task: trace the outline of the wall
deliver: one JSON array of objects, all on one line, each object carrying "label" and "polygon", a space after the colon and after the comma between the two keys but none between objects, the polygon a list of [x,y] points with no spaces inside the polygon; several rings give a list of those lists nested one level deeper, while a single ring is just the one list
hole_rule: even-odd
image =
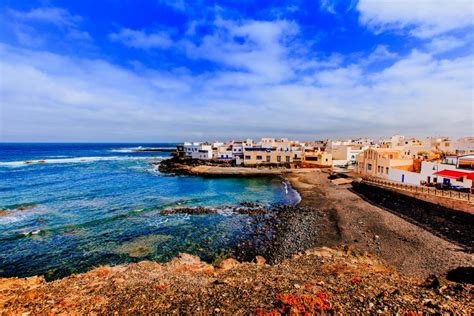
[{"label": "wall", "polygon": [[315,151],[313,152],[309,151],[311,152],[305,152],[305,154],[303,157],[303,162],[307,167],[311,167],[311,165],[317,166],[320,167],[328,167],[332,165],[332,155],[328,153],[324,152]]},{"label": "wall", "polygon": [[[276,151],[264,151],[266,150],[258,151],[249,151],[244,149],[244,156],[243,154],[244,162],[243,160],[244,165],[248,165],[271,164],[282,164],[289,163],[293,162],[294,153],[290,152]],[[257,156],[261,156],[262,158],[261,160],[257,160]],[[270,156],[270,161],[267,161],[267,156]],[[282,161],[278,161],[278,157],[280,157]]]},{"label": "wall", "polygon": [[401,182],[402,182],[402,177],[404,174],[404,182],[402,183],[416,185],[420,185],[420,181],[426,181],[426,178],[425,178],[419,173],[412,172],[398,169],[390,168],[392,169],[389,169],[388,179],[392,181]]}]

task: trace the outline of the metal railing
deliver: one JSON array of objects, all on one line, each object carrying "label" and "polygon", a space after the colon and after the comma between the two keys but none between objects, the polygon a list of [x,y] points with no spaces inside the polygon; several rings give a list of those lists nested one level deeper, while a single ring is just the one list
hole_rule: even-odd
[{"label": "metal railing", "polygon": [[470,193],[456,191],[450,190],[442,190],[431,187],[419,186],[401,183],[386,180],[378,178],[370,177],[362,177],[363,182],[374,184],[384,187],[394,188],[400,190],[431,195],[436,196],[469,202],[470,203],[474,203],[474,195]]}]

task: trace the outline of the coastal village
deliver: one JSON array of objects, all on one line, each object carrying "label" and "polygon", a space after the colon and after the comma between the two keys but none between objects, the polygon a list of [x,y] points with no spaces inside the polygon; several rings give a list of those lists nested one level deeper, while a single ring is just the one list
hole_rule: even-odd
[{"label": "coastal village", "polygon": [[451,190],[469,193],[474,192],[474,137],[469,137],[453,140],[447,137],[428,137],[424,139],[395,135],[391,137],[378,140],[364,138],[344,140],[306,141],[290,140],[286,138],[263,138],[258,141],[248,139],[241,141],[215,142],[186,142],[177,146],[176,155],[181,158],[197,160],[229,163],[233,166],[256,167],[317,168],[330,168],[355,174],[366,178],[381,179],[395,183],[418,186],[431,187],[442,190]]},{"label": "coastal village", "polygon": [[[122,314],[157,314],[254,315],[313,315],[336,314],[393,315],[450,314],[471,315],[474,310],[472,295],[474,289],[473,222],[474,138],[451,139],[444,137],[431,137],[423,140],[396,135],[382,140],[365,139],[312,141],[266,138],[256,141],[250,140],[222,142],[185,142],[174,148],[140,148],[136,151],[172,151],[175,157],[154,161],[162,174],[244,177],[264,176],[288,183],[300,196],[300,201],[294,205],[273,205],[266,207],[253,200],[242,203],[231,210],[236,218],[244,218],[251,236],[238,242],[232,251],[208,262],[193,253],[179,253],[168,262],[155,262],[147,257],[153,247],[161,247],[161,235],[151,235],[155,239],[135,238],[122,247],[136,262],[113,266],[99,266],[87,272],[75,273],[61,279],[49,281],[43,276],[0,278],[0,310],[5,314],[110,314],[110,310]],[[227,205],[225,215],[219,212],[219,208],[178,206],[162,210],[153,210],[153,217],[160,219],[184,215],[194,218],[208,215],[229,216]]]}]

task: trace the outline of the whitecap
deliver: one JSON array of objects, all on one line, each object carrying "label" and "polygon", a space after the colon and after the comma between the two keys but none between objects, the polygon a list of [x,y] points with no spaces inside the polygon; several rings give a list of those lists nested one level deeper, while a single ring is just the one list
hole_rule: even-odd
[{"label": "whitecap", "polygon": [[112,156],[108,157],[77,157],[73,158],[53,159],[41,159],[20,161],[16,161],[0,162],[0,166],[13,167],[17,167],[26,166],[34,164],[47,164],[70,163],[86,163],[100,161],[126,160],[141,160],[156,159],[159,157],[127,157]]},{"label": "whitecap", "polygon": [[136,149],[132,149],[134,148],[130,149],[114,149],[110,150],[110,152],[123,153],[130,153],[135,152]]}]

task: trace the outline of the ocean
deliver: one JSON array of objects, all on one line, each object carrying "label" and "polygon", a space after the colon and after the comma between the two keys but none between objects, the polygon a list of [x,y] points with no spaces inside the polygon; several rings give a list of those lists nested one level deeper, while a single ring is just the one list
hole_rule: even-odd
[{"label": "ocean", "polygon": [[[198,255],[204,260],[211,261],[231,251],[237,242],[249,237],[251,233],[248,229],[249,216],[226,212],[226,207],[238,205],[242,202],[259,202],[265,204],[291,204],[297,201],[298,195],[279,178],[208,178],[185,176],[172,176],[160,173],[152,162],[158,162],[170,156],[168,152],[136,152],[132,150],[138,146],[149,147],[175,147],[170,143],[146,144],[12,144],[2,143],[0,147],[0,211],[0,269],[0,277],[43,275],[50,280],[85,271],[100,265],[113,265],[144,260],[163,262],[182,252]],[[160,211],[165,208],[190,207],[196,206],[216,207],[224,210],[218,214],[190,215],[183,214],[161,215]]]}]

